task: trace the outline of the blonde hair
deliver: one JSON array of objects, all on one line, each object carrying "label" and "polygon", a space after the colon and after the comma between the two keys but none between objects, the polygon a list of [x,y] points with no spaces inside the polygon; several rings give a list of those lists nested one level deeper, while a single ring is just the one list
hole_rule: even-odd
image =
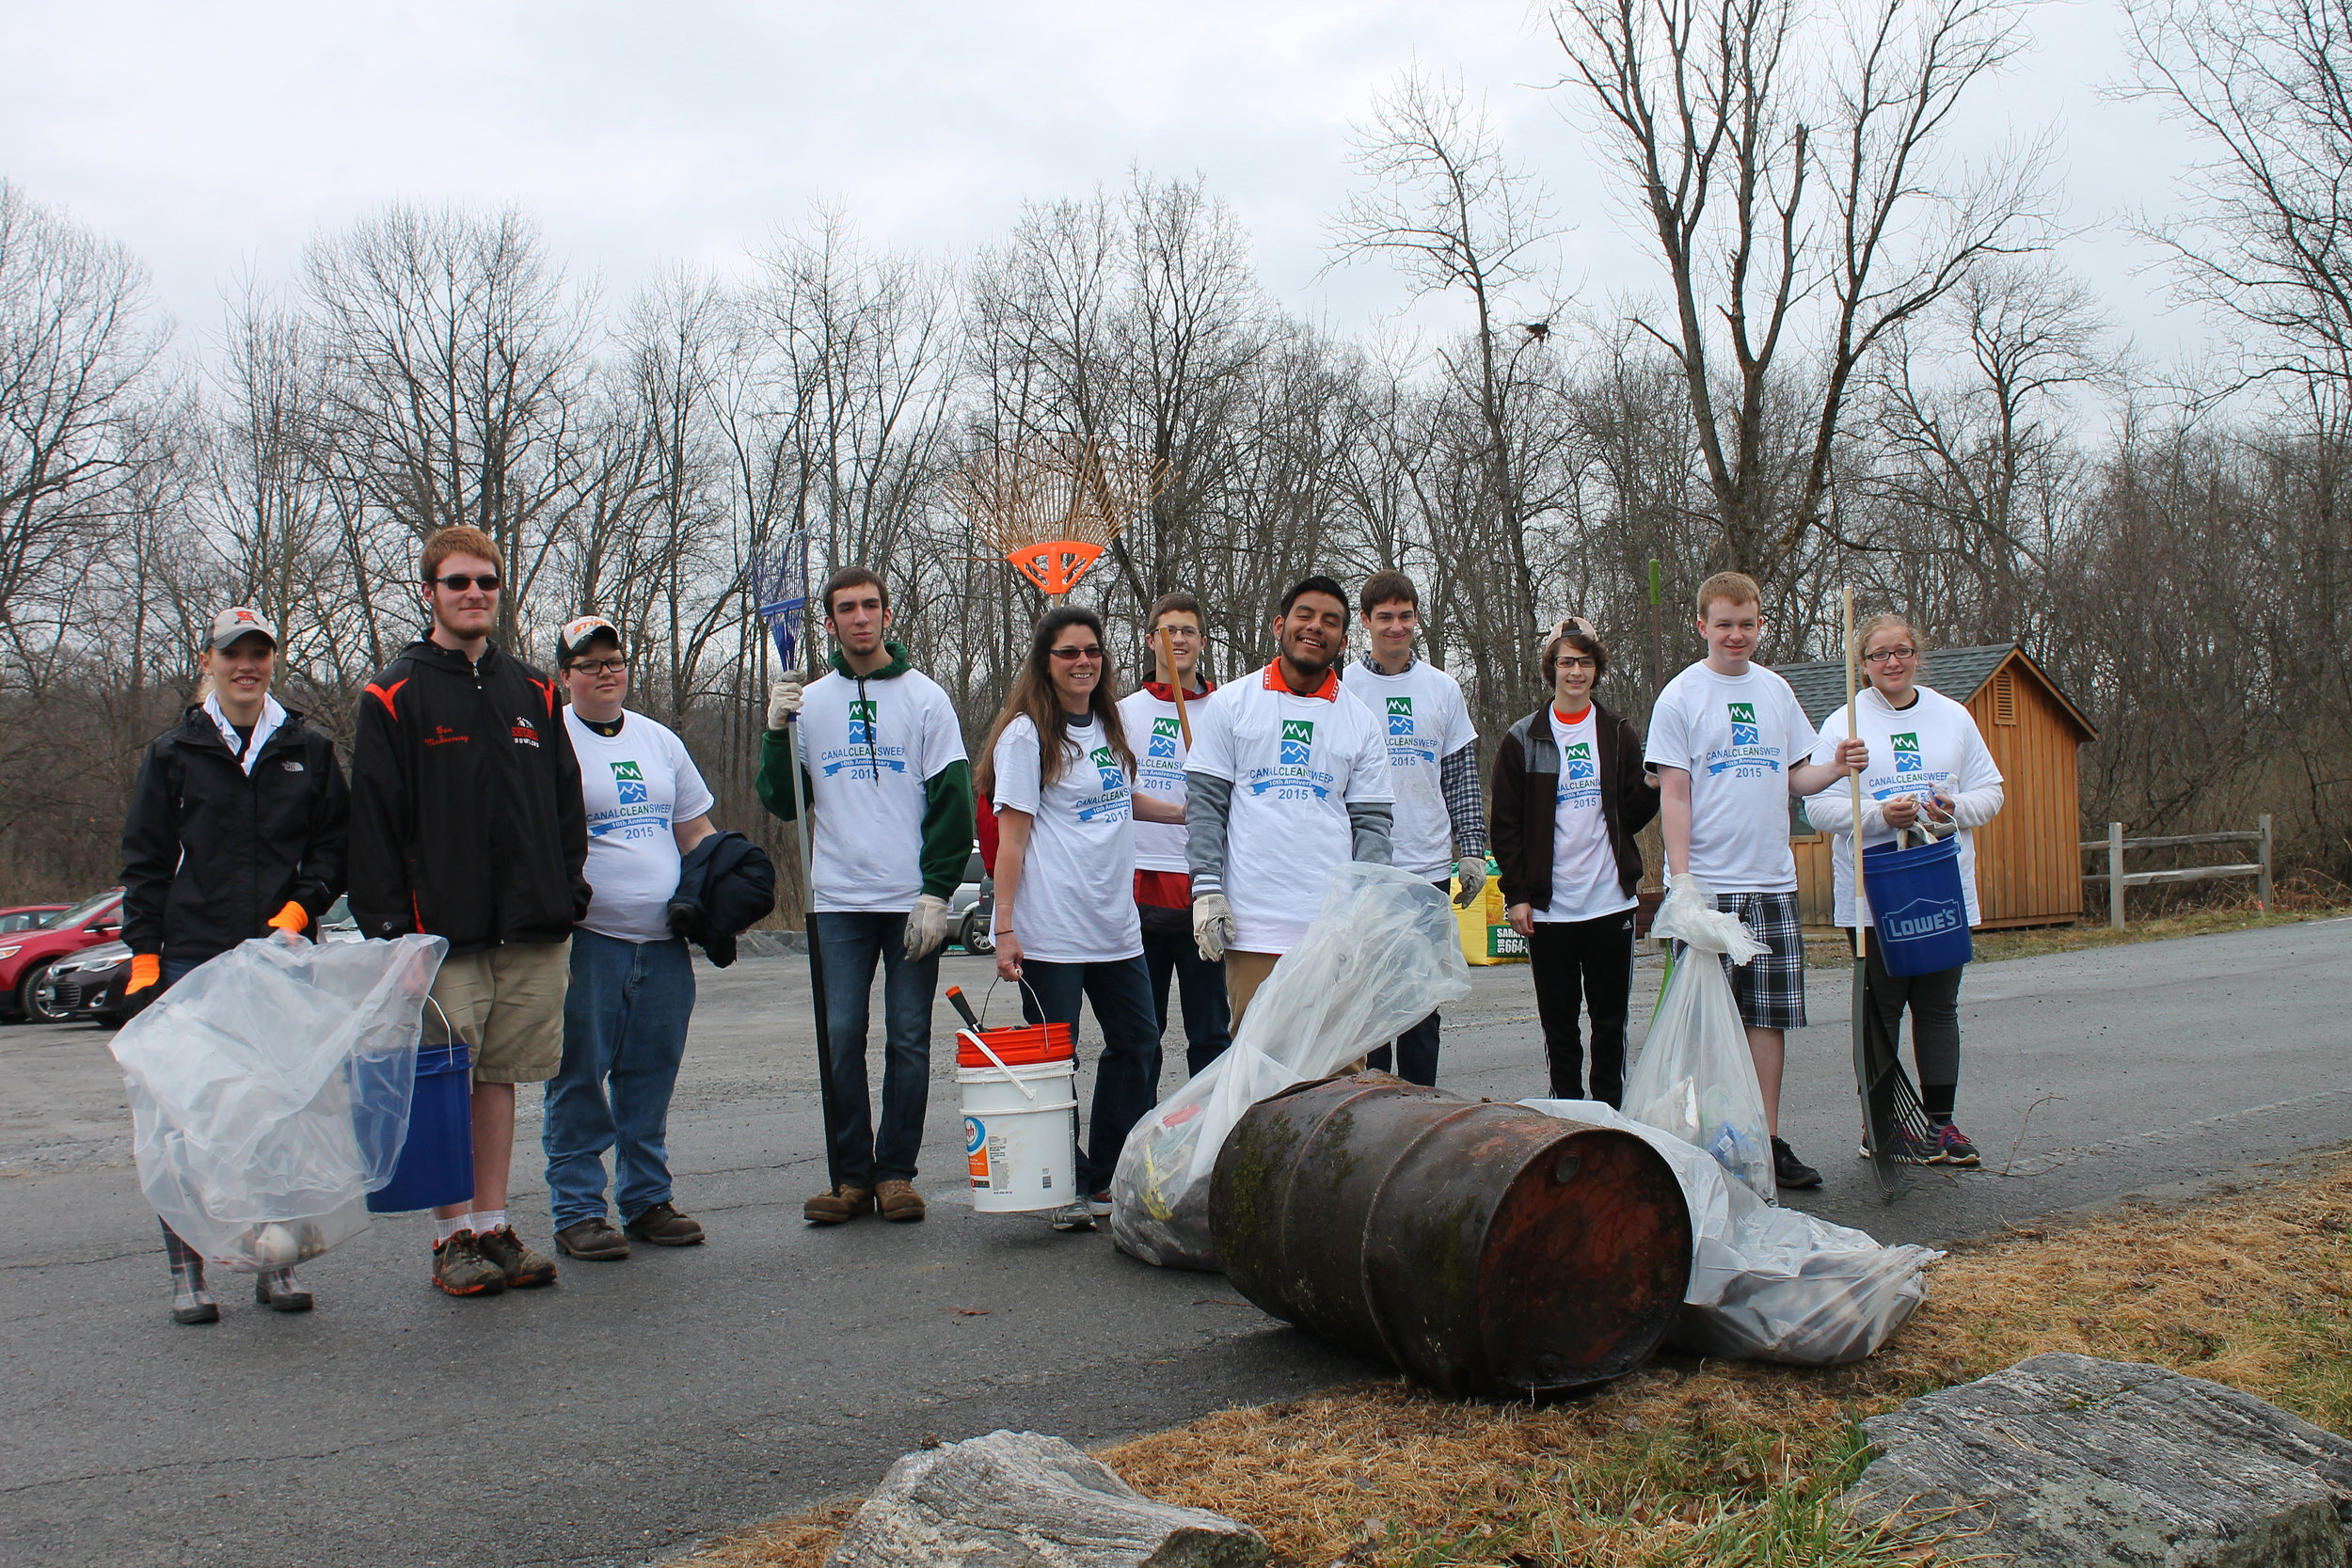
[{"label": "blonde hair", "polygon": [[1725,571],[1709,576],[1700,586],[1695,598],[1697,616],[1702,623],[1706,620],[1711,601],[1722,599],[1736,607],[1750,604],[1760,606],[1760,590],[1753,578],[1743,573]]}]

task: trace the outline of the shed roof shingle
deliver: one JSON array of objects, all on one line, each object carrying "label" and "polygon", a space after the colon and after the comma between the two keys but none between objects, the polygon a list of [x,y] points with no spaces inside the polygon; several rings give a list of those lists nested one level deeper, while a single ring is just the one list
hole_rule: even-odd
[{"label": "shed roof shingle", "polygon": [[[1964,705],[1990,680],[1994,673],[2018,648],[2014,641],[1990,644],[1934,650],[1925,657],[1919,684]],[[1812,723],[1819,727],[1845,700],[1845,665],[1839,659],[1774,666],[1775,673],[1788,681]],[[2077,706],[2027,657],[2026,662],[2074,716],[2082,721],[2087,736],[2097,734]]]}]

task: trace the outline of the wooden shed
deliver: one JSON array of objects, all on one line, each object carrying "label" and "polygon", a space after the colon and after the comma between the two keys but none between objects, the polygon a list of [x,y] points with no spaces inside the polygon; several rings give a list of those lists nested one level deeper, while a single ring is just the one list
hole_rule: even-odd
[{"label": "wooden shed", "polygon": [[[2098,733],[2082,712],[2015,642],[1931,651],[1924,661],[1920,683],[1967,706],[2004,778],[2005,804],[1996,818],[1975,835],[1982,928],[2073,923],[2083,911],[2076,750]],[[1799,810],[1792,813],[1792,842],[1797,857],[1801,915],[1806,927],[1832,924],[1832,853],[1828,835],[1813,831]],[[1817,727],[1845,702],[1845,669],[1841,661],[1778,666]]]}]

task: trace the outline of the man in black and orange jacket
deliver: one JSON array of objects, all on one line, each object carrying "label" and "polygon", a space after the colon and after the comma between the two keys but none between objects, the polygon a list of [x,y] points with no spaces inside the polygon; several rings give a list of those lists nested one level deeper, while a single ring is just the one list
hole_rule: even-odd
[{"label": "man in black and orange jacket", "polygon": [[473,1193],[437,1208],[434,1282],[451,1294],[484,1294],[552,1282],[556,1264],[517,1239],[505,1214],[516,1083],[548,1081],[560,1067],[571,928],[588,909],[586,822],[580,771],[552,678],[489,641],[502,585],[497,546],[478,530],[457,526],[435,532],[423,548],[421,589],[434,624],[369,684],[359,705],[352,772],[349,906],[363,936],[378,940],[420,930],[450,941],[424,1022],[427,1046],[463,1039],[472,1063]]}]

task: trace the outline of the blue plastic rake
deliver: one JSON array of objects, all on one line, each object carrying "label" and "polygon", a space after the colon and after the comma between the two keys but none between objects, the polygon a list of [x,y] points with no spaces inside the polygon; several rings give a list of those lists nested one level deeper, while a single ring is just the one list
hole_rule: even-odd
[{"label": "blue plastic rake", "polygon": [[756,554],[752,563],[752,584],[758,598],[757,612],[767,624],[785,669],[792,668],[799,628],[809,598],[809,539],[805,529],[787,535],[781,544]]}]

